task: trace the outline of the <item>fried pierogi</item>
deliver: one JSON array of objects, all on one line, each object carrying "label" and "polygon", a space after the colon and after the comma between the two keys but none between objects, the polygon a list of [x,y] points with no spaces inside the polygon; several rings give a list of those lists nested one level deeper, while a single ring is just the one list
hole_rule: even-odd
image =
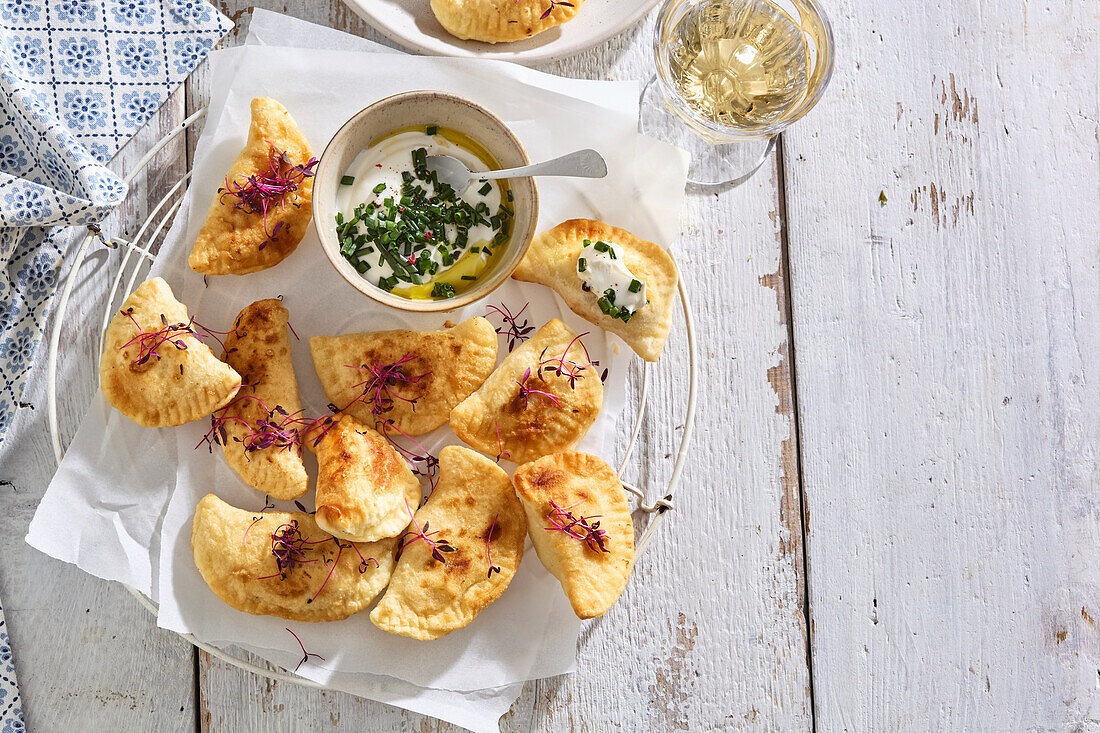
[{"label": "fried pierogi", "polygon": [[176,299],[167,283],[157,276],[144,282],[129,296],[115,315],[106,331],[99,369],[100,386],[107,401],[128,418],[145,427],[175,426],[199,419],[228,404],[241,386],[241,377],[234,369],[217,359],[211,350],[195,336],[185,306]]},{"label": "fried pierogi", "polygon": [[493,43],[523,40],[570,20],[579,12],[585,0],[572,0],[568,2],[553,2],[549,0],[431,0],[431,9],[442,26],[451,34],[460,39]]},{"label": "fried pierogi", "polygon": [[450,419],[451,429],[467,444],[486,453],[521,464],[572,447],[584,436],[598,417],[603,402],[603,385],[599,374],[590,361],[578,334],[557,318],[546,324],[530,339],[510,353],[482,386],[453,410]]},{"label": "fried pierogi", "polygon": [[635,555],[633,526],[624,490],[615,472],[598,457],[576,452],[567,452],[547,456],[519,467],[514,475],[515,487],[526,513],[530,536],[539,558],[548,571],[558,579],[577,616],[585,620],[602,615],[618,600],[631,573]]},{"label": "fried pierogi", "polygon": [[[539,283],[552,288],[577,315],[619,336],[644,360],[652,362],[659,358],[671,328],[672,310],[679,277],[674,262],[668,252],[657,244],[641,239],[623,229],[593,220],[577,219],[564,222],[536,236],[512,277],[518,280]],[[644,293],[637,309],[620,314],[623,303],[606,302],[606,290],[591,285],[596,281],[604,285],[618,285],[620,300]],[[622,262],[616,262],[614,252],[621,252]],[[617,284],[615,275],[620,275],[623,282]]]},{"label": "fried pierogi", "polygon": [[190,267],[201,274],[214,275],[231,274],[242,275],[273,267],[295,251],[307,229],[312,215],[313,168],[316,164],[311,149],[302,132],[283,105],[271,98],[256,98],[251,101],[251,123],[245,146],[234,161],[214,197],[189,258]]},{"label": "fried pierogi", "polygon": [[404,459],[383,436],[347,414],[337,417],[315,448],[319,467],[316,496],[316,520],[322,529],[340,538],[360,542],[371,542],[400,534],[409,524],[411,518],[407,508],[420,505],[421,485]]},{"label": "fried pierogi", "polygon": [[249,512],[231,506],[209,493],[198,504],[193,522],[191,544],[196,565],[204,580],[215,594],[231,607],[246,613],[275,616],[293,621],[318,622],[344,619],[366,608],[389,581],[395,562],[396,538],[373,543],[354,543],[337,540],[319,529],[312,515],[302,512]]},{"label": "fried pierogi", "polygon": [[315,368],[328,399],[340,410],[352,415],[365,424],[383,429],[387,423],[400,432],[414,437],[431,431],[446,423],[451,409],[481,385],[493,370],[496,361],[497,337],[492,325],[483,317],[474,317],[448,328],[428,332],[401,330],[330,336],[314,336],[310,341]]},{"label": "fried pierogi", "polygon": [[289,312],[278,299],[266,299],[252,303],[241,311],[225,341],[223,359],[241,375],[243,384],[235,399],[215,416],[225,432],[224,440],[219,437],[227,461],[248,485],[276,499],[287,500],[298,498],[308,491],[308,476],[304,467],[297,437],[302,411],[298,387],[291,359],[288,325]]},{"label": "fried pierogi", "polygon": [[405,536],[398,563],[386,593],[370,615],[373,623],[384,631],[421,640],[434,640],[469,624],[482,611],[504,593],[521,561],[527,528],[525,515],[506,472],[486,457],[460,446],[447,446],[440,453],[440,481],[425,505],[415,512],[414,525]]}]

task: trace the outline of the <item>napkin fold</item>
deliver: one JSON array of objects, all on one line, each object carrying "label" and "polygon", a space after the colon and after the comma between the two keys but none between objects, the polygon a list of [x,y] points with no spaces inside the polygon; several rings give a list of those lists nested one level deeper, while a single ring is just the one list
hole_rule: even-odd
[{"label": "napkin fold", "polygon": [[65,248],[76,236],[71,227],[94,226],[120,204],[128,191],[125,182],[104,165],[159,108],[176,87],[233,25],[205,0],[135,0],[108,2],[95,0],[6,0],[0,3],[0,442],[12,419],[37,350]]}]

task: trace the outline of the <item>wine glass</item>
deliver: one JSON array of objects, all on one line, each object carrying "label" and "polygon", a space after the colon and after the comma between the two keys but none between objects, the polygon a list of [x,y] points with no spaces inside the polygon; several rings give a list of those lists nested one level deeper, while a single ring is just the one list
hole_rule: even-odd
[{"label": "wine glass", "polygon": [[689,184],[705,188],[736,186],[748,180],[770,154],[778,134],[807,113],[823,95],[833,69],[833,39],[831,27],[817,0],[667,0],[659,13],[654,38],[657,74],[646,85],[641,102],[642,132],[676,145],[690,152]]}]

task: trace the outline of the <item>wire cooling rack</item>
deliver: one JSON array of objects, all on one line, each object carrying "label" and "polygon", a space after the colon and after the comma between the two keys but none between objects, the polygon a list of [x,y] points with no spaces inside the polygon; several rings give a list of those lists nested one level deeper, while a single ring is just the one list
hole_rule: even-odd
[{"label": "wire cooling rack", "polygon": [[[131,239],[109,238],[92,226],[77,247],[70,269],[61,289],[49,342],[47,373],[48,418],[55,459],[59,466],[64,454],[58,422],[56,375],[60,338],[68,303],[82,264],[94,242],[103,247],[122,250],[122,260],[111,284],[99,329],[98,353],[102,354],[105,333],[113,315],[154,261],[163,237],[180,206],[192,173],[188,170],[154,206]],[[689,359],[689,382],[683,428],[671,475],[663,491],[652,495],[630,483],[620,480],[625,489],[637,498],[637,508],[650,518],[635,548],[638,555],[644,550],[667,512],[673,509],[673,495],[681,477],[694,429],[697,389],[697,357],[693,315],[688,295],[681,279],[678,286]],[[179,634],[182,638],[215,657],[246,671],[275,680],[317,689],[329,689],[325,686],[285,670],[260,667],[200,640],[190,634]],[[647,405],[652,365],[643,361],[641,385],[633,425],[625,452],[616,472],[621,476],[637,445]],[[203,107],[191,115],[156,143],[124,179],[129,186],[143,173],[156,154],[205,117],[207,108]],[[127,584],[126,589],[154,616],[158,613],[157,604]]]}]

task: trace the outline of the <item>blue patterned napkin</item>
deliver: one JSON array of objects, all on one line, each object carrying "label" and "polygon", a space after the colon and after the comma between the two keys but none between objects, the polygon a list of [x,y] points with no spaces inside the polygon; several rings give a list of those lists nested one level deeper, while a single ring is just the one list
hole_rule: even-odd
[{"label": "blue patterned napkin", "polygon": [[24,733],[25,729],[20,698],[16,682],[14,662],[8,638],[2,604],[0,604],[0,733]]},{"label": "blue patterned napkin", "polygon": [[94,225],[121,202],[126,193],[126,184],[103,165],[131,138],[232,25],[205,0],[0,0],[0,442],[6,433],[34,357],[54,290],[63,248],[73,231],[65,227]]}]

